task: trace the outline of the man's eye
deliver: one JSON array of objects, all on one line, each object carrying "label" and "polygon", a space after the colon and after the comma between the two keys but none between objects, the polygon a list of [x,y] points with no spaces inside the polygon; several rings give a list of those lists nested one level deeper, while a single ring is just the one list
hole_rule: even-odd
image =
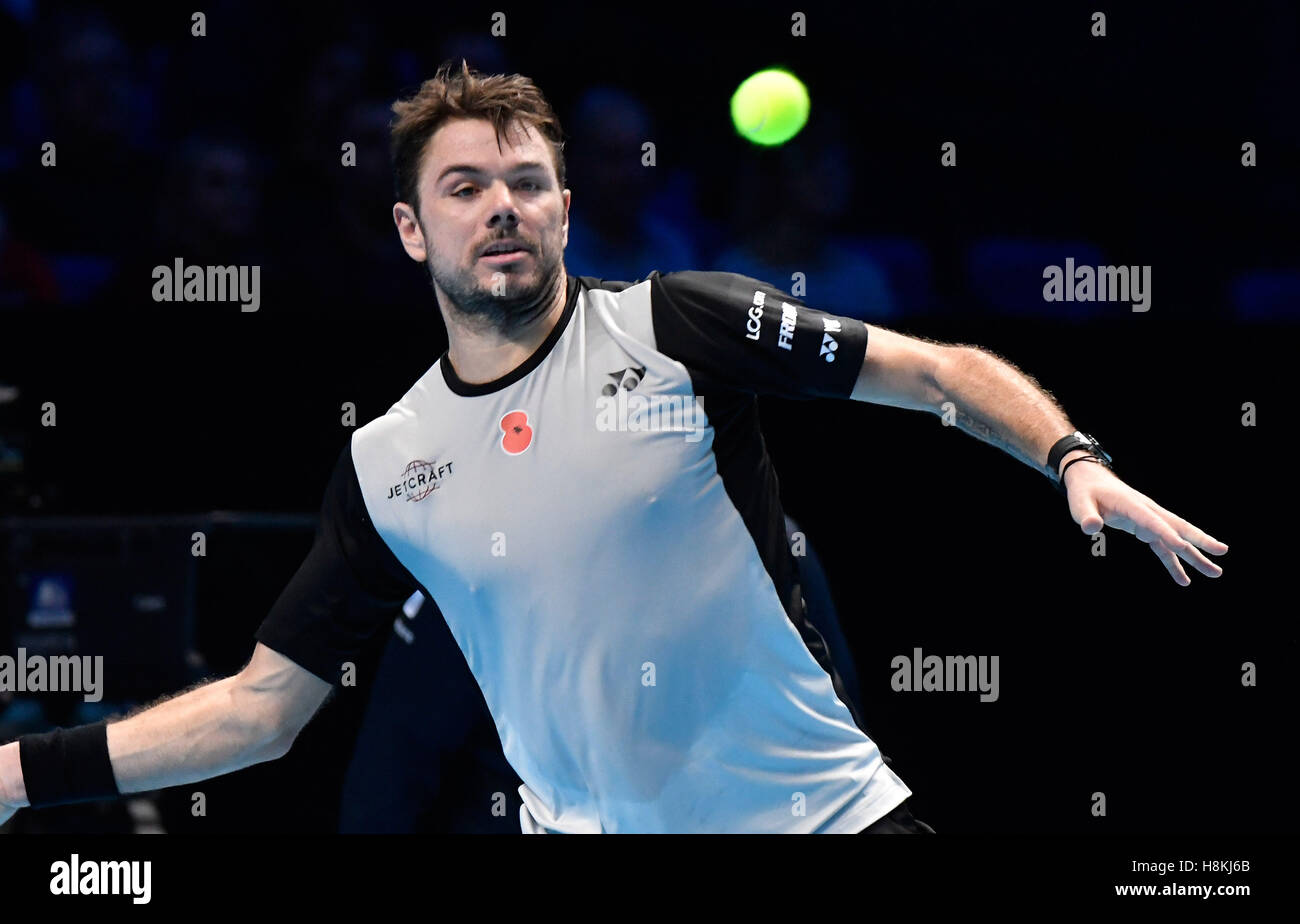
[{"label": "man's eye", "polygon": [[[518,185],[521,187],[526,187],[532,190],[538,190],[542,187],[535,181],[531,180],[524,180]],[[468,192],[472,193],[476,187],[466,185],[457,189],[451,194],[455,197],[461,197],[462,193]]]}]

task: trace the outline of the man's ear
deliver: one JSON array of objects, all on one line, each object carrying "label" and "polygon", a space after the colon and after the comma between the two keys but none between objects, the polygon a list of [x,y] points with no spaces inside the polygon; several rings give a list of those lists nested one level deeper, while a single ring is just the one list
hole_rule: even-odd
[{"label": "man's ear", "polygon": [[566,248],[568,244],[569,228],[569,211],[571,200],[571,190],[567,188],[563,190],[563,199],[565,210],[565,217],[563,229],[563,243]]},{"label": "man's ear", "polygon": [[393,208],[393,217],[404,249],[410,258],[423,264],[427,258],[427,247],[423,232],[412,206],[403,202],[396,202]]}]

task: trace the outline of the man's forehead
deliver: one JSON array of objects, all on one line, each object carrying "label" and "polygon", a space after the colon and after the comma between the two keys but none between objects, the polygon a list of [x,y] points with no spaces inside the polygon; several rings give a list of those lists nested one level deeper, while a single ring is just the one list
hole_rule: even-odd
[{"label": "man's forehead", "polygon": [[527,161],[550,162],[550,156],[544,139],[526,123],[516,119],[503,130],[499,143],[494,126],[487,120],[457,118],[444,123],[430,138],[426,146],[424,169],[432,180],[448,166],[456,163],[491,168]]}]

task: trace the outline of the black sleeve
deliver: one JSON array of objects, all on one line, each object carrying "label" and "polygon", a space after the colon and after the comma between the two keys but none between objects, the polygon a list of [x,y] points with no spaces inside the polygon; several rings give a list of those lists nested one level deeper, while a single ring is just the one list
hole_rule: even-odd
[{"label": "black sleeve", "polygon": [[860,373],[867,346],[868,327],[862,321],[817,310],[765,282],[743,275],[725,272],[682,271],[665,274],[651,273],[651,312],[657,349],[716,382],[741,390],[790,398],[849,397]]},{"label": "black sleeve", "polygon": [[327,682],[336,685],[341,679],[341,664],[355,660],[373,637],[392,623],[396,610],[418,589],[418,583],[387,546],[369,518],[353,464],[350,441],[340,455],[326,489],[313,546],[255,634],[256,639]]}]

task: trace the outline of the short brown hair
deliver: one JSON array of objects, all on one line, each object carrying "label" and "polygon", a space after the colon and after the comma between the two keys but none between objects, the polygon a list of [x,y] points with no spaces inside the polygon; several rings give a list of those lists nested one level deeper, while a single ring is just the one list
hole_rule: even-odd
[{"label": "short brown hair", "polygon": [[507,126],[516,119],[537,130],[551,143],[560,189],[566,186],[563,133],[558,118],[541,92],[530,79],[521,75],[485,75],[470,68],[462,57],[458,74],[452,72],[455,65],[450,61],[443,62],[431,79],[425,81],[413,96],[394,102],[391,108],[396,117],[390,126],[395,192],[399,201],[410,203],[419,215],[419,172],[422,154],[429,139],[446,120],[454,118],[479,118],[491,121],[495,129],[499,147]]}]

